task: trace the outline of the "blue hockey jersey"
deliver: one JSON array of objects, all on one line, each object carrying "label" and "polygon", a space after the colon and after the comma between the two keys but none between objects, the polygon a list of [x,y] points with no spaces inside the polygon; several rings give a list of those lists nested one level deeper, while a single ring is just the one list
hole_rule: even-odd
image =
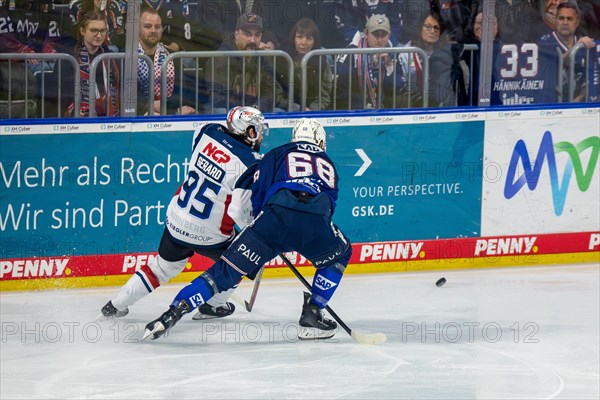
[{"label": "blue hockey jersey", "polygon": [[331,214],[333,215],[338,195],[338,176],[333,162],[321,148],[309,142],[294,142],[277,147],[268,152],[257,166],[257,170],[254,174],[254,183],[252,189],[252,199],[253,215],[257,215],[267,203],[271,196],[281,189],[285,188],[296,191],[306,192],[312,195],[316,195],[323,192],[327,193],[331,201]]},{"label": "blue hockey jersey", "polygon": [[[499,54],[495,54],[492,91],[492,96],[500,99],[502,105],[540,104],[551,102],[556,96],[556,79],[541,62],[540,49],[537,43],[524,43],[519,45],[513,44],[503,44],[499,50]],[[555,60],[546,60],[550,62],[555,63]]]}]

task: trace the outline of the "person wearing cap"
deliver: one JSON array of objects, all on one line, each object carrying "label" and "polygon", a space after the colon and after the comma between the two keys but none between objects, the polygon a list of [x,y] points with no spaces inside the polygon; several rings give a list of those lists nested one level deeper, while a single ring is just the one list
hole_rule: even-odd
[{"label": "person wearing cap", "polygon": [[[207,60],[205,67],[205,78],[209,99],[207,107],[209,113],[223,113],[234,105],[251,105],[258,106],[261,110],[280,111],[277,107],[281,105],[286,105],[287,101],[281,89],[274,81],[272,70],[269,63],[273,56],[264,57],[251,56],[247,57],[217,57]],[[262,18],[254,13],[244,13],[238,18],[235,31],[222,42],[218,50],[222,52],[245,50],[252,51],[259,50],[263,32],[263,25]]]},{"label": "person wearing cap", "polygon": [[[336,109],[347,109],[394,108],[399,106],[397,99],[404,92],[405,84],[405,79],[398,64],[396,55],[382,51],[382,53],[372,54],[346,54],[338,56],[336,60],[338,73],[337,79],[336,102]],[[355,38],[348,48],[358,48],[362,49],[391,47],[390,35],[391,31],[389,19],[384,14],[374,14],[367,21],[364,32],[361,36]]]},{"label": "person wearing cap", "polygon": [[235,45],[238,50],[255,50],[259,47],[263,32],[263,24],[262,19],[259,15],[252,13],[245,13],[239,17],[236,25],[236,29],[234,33],[235,39]]},{"label": "person wearing cap", "polygon": [[370,1],[361,0],[363,1],[349,1],[337,10],[337,14],[342,31],[347,39],[346,42],[350,42],[355,35],[360,35],[364,30],[365,24],[371,15],[378,14],[382,14],[389,18],[391,28],[390,39],[393,45],[396,46],[400,43],[404,43],[411,39],[421,16],[431,11],[431,0],[402,0]]}]

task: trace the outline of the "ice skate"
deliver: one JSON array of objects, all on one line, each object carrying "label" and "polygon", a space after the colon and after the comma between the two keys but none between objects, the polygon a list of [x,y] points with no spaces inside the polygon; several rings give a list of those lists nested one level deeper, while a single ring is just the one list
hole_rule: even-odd
[{"label": "ice skate", "polygon": [[182,316],[190,311],[189,305],[184,301],[180,301],[177,306],[172,306],[158,318],[152,321],[146,325],[142,341],[151,336],[152,341],[166,334],[182,317]]},{"label": "ice skate", "polygon": [[203,320],[208,319],[221,318],[226,317],[232,314],[235,310],[234,304],[230,302],[227,302],[223,305],[215,307],[205,303],[202,304],[197,308],[198,312],[193,316],[192,320]]},{"label": "ice skate", "polygon": [[300,329],[298,336],[299,340],[304,340],[327,339],[333,337],[337,331],[337,326],[336,322],[328,319],[323,316],[323,312],[317,305],[310,303],[311,294],[304,292],[304,303],[302,313],[299,321]]},{"label": "ice skate", "polygon": [[129,312],[128,307],[123,310],[118,310],[112,303],[112,301],[109,301],[106,305],[102,307],[101,311],[102,315],[106,318],[120,318],[126,316]]}]

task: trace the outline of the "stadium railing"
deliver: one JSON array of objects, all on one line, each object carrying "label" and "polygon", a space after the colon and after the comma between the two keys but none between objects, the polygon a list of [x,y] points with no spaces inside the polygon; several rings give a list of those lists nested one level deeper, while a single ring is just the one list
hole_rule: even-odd
[{"label": "stadium railing", "polygon": [[[248,61],[246,57],[256,57],[259,69],[268,66],[272,69],[273,88],[277,85],[276,72],[277,65],[276,58],[283,58],[287,67],[287,74],[289,78],[287,96],[287,109],[291,112],[295,91],[298,86],[301,94],[301,109],[305,109],[307,101],[307,68],[310,59],[314,57],[325,57],[329,59],[342,54],[376,54],[387,53],[399,58],[401,54],[418,54],[422,57],[423,83],[421,89],[422,107],[429,107],[429,65],[423,49],[415,47],[395,47],[391,48],[317,49],[311,51],[304,56],[301,62],[301,82],[294,82],[294,67],[293,60],[286,52],[279,50],[232,51],[222,52],[178,52],[170,54],[163,64],[161,85],[166,86],[167,77],[165,70],[167,62],[182,59],[180,76],[191,75],[195,83],[197,111],[207,114],[213,114],[216,108],[213,99],[205,94],[213,91],[210,77],[205,77],[205,64],[220,58],[241,58],[244,67]],[[46,79],[48,71],[36,72],[36,95],[32,96],[26,80],[24,94],[17,99],[11,93],[12,75],[4,85],[10,89],[0,100],[0,116],[8,118],[55,117],[64,115],[48,115],[44,107],[48,100],[58,103],[59,109],[66,105],[61,102],[64,90],[60,85],[52,90],[56,90],[57,97],[48,99]],[[563,80],[559,78],[559,102],[574,101],[576,85],[575,68],[575,60],[577,53],[585,49],[585,45],[578,43],[567,53],[569,61],[563,73],[563,58],[559,56],[559,72],[563,77],[566,73],[566,90],[563,86]],[[79,68],[78,62],[71,55],[59,53],[47,54],[32,54],[8,53],[0,55],[0,61],[18,62],[23,61],[27,68],[35,60],[56,65],[61,65],[56,61],[66,61],[76,72]],[[127,53],[105,53],[95,58],[90,67],[90,85],[95,85],[95,72],[102,60],[113,59],[122,61],[127,57]],[[330,66],[334,77],[331,109],[351,109],[350,104],[348,108],[340,108],[336,103],[337,77],[337,65],[333,61]],[[149,74],[149,115],[153,115],[154,79],[153,74]],[[393,107],[415,107],[410,101],[411,75],[406,74],[409,104],[397,104],[395,95]],[[161,91],[161,115],[167,114],[167,91]],[[72,95],[76,109],[82,100],[80,90],[76,90]],[[473,81],[479,78],[469,71],[468,91],[473,90]],[[469,51],[472,60],[476,45],[464,45],[464,51]],[[122,95],[129,89],[124,76],[120,90]],[[153,62],[147,55],[137,55],[151,66]],[[75,87],[80,88],[80,74],[74,74]],[[259,99],[263,96],[275,96],[275,88],[271,94],[259,93]],[[95,107],[90,107],[89,117],[95,116]],[[586,81],[593,79],[586,68]],[[228,75],[227,86],[231,87],[232,77]],[[585,56],[586,63],[590,62],[589,52]],[[10,68],[5,68],[9,74],[14,73]],[[366,94],[363,98],[363,105],[366,106]],[[411,57],[407,57],[410,69]],[[58,71],[60,75],[69,71]],[[183,105],[183,97],[178,100]],[[202,90],[206,91],[203,98]],[[380,91],[377,98],[381,98]]]},{"label": "stadium railing", "polygon": [[[287,52],[279,50],[234,50],[228,51],[176,52],[166,57],[162,67],[162,85],[165,86],[167,82],[166,67],[169,60],[182,59],[181,66],[185,65],[183,60],[189,59],[187,64],[195,66],[186,68],[187,73],[193,73],[197,88],[201,89],[206,85],[207,94],[215,91],[214,66],[214,60],[221,58],[241,58],[243,72],[250,62],[256,63],[258,71],[268,68],[268,74],[272,80],[273,93],[267,94],[261,93],[260,76],[259,76],[257,101],[260,102],[263,96],[272,96],[273,110],[276,106],[277,68],[277,58],[283,58],[287,65],[289,79],[287,97],[288,101],[287,110],[291,111],[294,95],[294,70],[293,61]],[[231,64],[228,59],[227,63],[228,69],[226,87],[230,89],[234,84],[231,72]],[[209,109],[211,114],[215,111],[214,99],[208,95],[208,101],[203,105]],[[161,94],[161,114],[166,114],[166,94],[163,90]],[[212,61],[212,76],[206,76],[206,65]],[[246,74],[242,72],[241,88],[246,87]],[[198,110],[201,95],[197,93],[195,97],[196,106]],[[226,103],[230,106],[230,90],[227,89]],[[245,93],[242,89],[242,103],[246,104]],[[271,63],[267,62],[270,57]]]},{"label": "stadium railing", "polygon": [[[356,48],[334,49],[318,49],[312,50],[303,56],[301,63],[302,78],[301,87],[301,108],[305,109],[307,102],[307,69],[309,60],[314,57],[319,57],[321,62],[321,56],[330,57],[342,55],[347,55],[364,54],[369,55],[394,54],[394,68],[402,68],[398,55],[416,53],[420,55],[423,60],[423,77],[429,77],[429,65],[426,53],[421,49],[417,47],[389,47],[385,48]],[[332,98],[334,110],[339,109],[337,106],[337,84],[340,79],[347,79],[349,92],[352,88],[352,73],[349,73],[347,77],[340,77],[337,70],[337,63],[334,61],[332,66],[334,79]],[[421,95],[423,99],[423,107],[427,107],[428,102],[429,84],[429,79],[423,79],[422,91]],[[368,81],[364,78],[362,87],[363,99],[363,108],[367,108],[367,91],[366,87]],[[397,97],[400,93],[396,93],[396,74],[394,74],[392,98],[393,96],[393,107],[396,108],[397,104]],[[383,95],[383,86],[378,84],[377,91],[377,99],[382,99]],[[410,74],[407,74],[407,87],[410,88]],[[348,101],[348,109],[352,109],[352,102]],[[383,60],[379,57],[379,69]],[[348,99],[351,99],[352,93],[348,93]],[[411,62],[411,57],[408,57],[409,67]],[[367,72],[363,70],[364,76],[368,76]],[[322,75],[319,75],[319,79],[322,80]],[[369,68],[365,63],[364,68]],[[321,80],[318,85],[321,86]]]},{"label": "stadium railing", "polygon": [[[25,65],[25,71],[30,71],[30,65],[33,65],[32,61],[38,61],[44,63],[55,63],[62,60],[71,65],[74,76],[74,91],[73,95],[75,108],[79,110],[80,98],[80,94],[78,89],[80,86],[80,75],[74,72],[79,70],[79,66],[75,58],[70,55],[62,53],[54,53],[50,54],[40,53],[31,54],[15,53],[0,54],[0,61],[8,61],[8,76],[3,78],[2,86],[7,87],[6,99],[1,99],[2,105],[2,109],[6,109],[6,115],[0,114],[0,116],[8,118],[14,118],[13,114],[25,104],[38,103],[40,104],[41,113],[37,113],[37,106],[34,112],[37,115],[28,115],[32,107],[26,106],[24,112],[24,117],[27,118],[40,116],[45,118],[45,101],[50,96],[46,96],[46,87],[45,83],[46,75],[42,70],[33,75],[36,79],[32,82],[35,86],[32,91],[30,80],[25,77],[23,87],[17,90],[23,93],[17,99],[13,94],[12,86],[18,83],[15,73],[16,69],[11,69],[10,64],[24,62],[20,65]],[[50,100],[60,102],[63,88],[58,84],[56,95],[56,99]],[[58,67],[58,78],[60,83],[61,76],[63,72],[61,67]]]},{"label": "stadium railing", "polygon": [[[103,53],[94,58],[94,59],[90,65],[90,72],[89,83],[90,87],[95,87],[96,83],[96,71],[99,65],[105,60],[120,60],[120,71],[124,71],[123,62],[128,55],[125,53]],[[148,106],[149,114],[153,113],[154,105],[154,84],[155,78],[153,73],[148,73]],[[121,79],[120,98],[124,98],[125,91],[131,87],[125,79]],[[153,71],[153,60],[145,54],[141,55],[136,55],[148,64],[149,71]],[[89,103],[89,116],[92,117],[96,116],[96,109]],[[110,99],[107,96],[106,100],[105,109],[109,110],[109,103]],[[109,78],[111,72],[110,67],[107,72]],[[108,63],[109,67],[112,64]]]}]

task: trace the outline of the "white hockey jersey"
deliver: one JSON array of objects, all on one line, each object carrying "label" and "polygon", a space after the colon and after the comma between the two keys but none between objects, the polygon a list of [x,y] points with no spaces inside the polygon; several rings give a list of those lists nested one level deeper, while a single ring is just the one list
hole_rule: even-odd
[{"label": "white hockey jersey", "polygon": [[[197,246],[211,246],[225,242],[231,238],[234,232],[234,225],[237,221],[227,213],[232,201],[241,201],[239,196],[232,196],[237,180],[249,167],[260,159],[260,155],[228,133],[224,127],[218,124],[207,124],[195,131],[192,147],[192,154],[186,181],[181,186],[179,191],[172,199],[167,210],[166,227],[173,238],[180,243]],[[235,204],[231,207],[240,215],[250,213],[251,204]]]}]

